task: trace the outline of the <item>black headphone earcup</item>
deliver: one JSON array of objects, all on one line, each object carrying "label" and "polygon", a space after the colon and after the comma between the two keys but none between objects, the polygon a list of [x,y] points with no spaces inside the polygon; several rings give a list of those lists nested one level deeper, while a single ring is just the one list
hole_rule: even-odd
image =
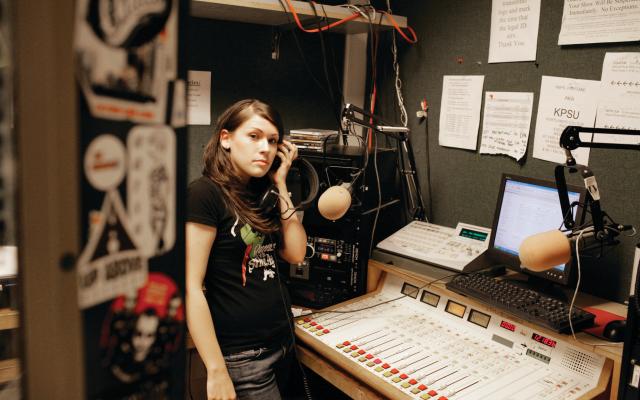
[{"label": "black headphone earcup", "polygon": [[[298,158],[294,162],[295,167],[299,170],[301,178],[306,181],[308,189],[308,193],[305,199],[300,201],[300,203],[295,206],[296,210],[304,210],[310,207],[313,203],[318,194],[320,184],[318,175],[313,165],[308,161],[302,158]],[[272,185],[261,195],[258,206],[264,213],[268,214],[276,212],[279,200],[279,191],[275,185]]]},{"label": "black headphone earcup", "polygon": [[270,214],[274,212],[277,208],[278,203],[279,199],[279,192],[277,188],[272,184],[263,194],[260,199],[258,206],[266,214]]},{"label": "black headphone earcup", "polygon": [[318,194],[320,187],[320,182],[319,177],[314,166],[307,160],[303,158],[299,158],[294,161],[297,165],[300,171],[300,175],[304,178],[306,178],[307,183],[309,192],[305,199],[301,200],[300,204],[296,208],[299,210],[304,210],[308,208],[312,205]]}]

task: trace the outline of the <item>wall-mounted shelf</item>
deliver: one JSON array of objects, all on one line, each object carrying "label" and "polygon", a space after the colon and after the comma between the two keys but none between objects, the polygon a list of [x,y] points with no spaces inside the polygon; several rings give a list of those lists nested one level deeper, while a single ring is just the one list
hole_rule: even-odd
[{"label": "wall-mounted shelf", "polygon": [[[285,14],[279,0],[191,0],[191,15],[197,17],[276,26],[289,24],[293,16]],[[322,16],[326,14],[330,23],[347,17],[353,14],[353,10],[343,7],[318,4],[316,8],[318,15]],[[336,27],[332,31],[347,33],[364,33],[369,31],[369,24],[367,19],[361,17]],[[291,1],[302,22],[315,19],[315,14],[309,3],[302,1]],[[407,17],[393,15],[398,27],[407,28]],[[390,29],[394,26],[387,16],[383,16],[380,26],[383,29]],[[377,14],[375,22],[377,24],[381,14]]]}]

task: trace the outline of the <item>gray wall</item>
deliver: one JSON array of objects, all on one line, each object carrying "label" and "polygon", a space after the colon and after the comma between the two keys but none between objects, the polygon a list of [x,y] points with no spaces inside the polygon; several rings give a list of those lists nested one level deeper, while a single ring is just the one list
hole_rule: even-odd
[{"label": "gray wall", "polygon": [[[425,124],[419,125],[414,115],[422,98],[426,97],[429,103],[429,139],[432,182],[433,222],[443,225],[454,226],[459,221],[491,227],[501,174],[505,172],[552,180],[554,164],[533,158],[533,135],[542,75],[599,80],[605,52],[627,51],[640,52],[639,43],[562,46],[556,45],[561,24],[563,0],[542,0],[536,62],[488,64],[491,9],[491,0],[432,0],[396,2],[393,12],[406,16],[419,37],[419,43],[411,46],[400,43],[400,59],[405,101],[407,105],[421,183],[426,200],[427,192],[427,174]],[[477,152],[438,146],[438,129],[443,75],[467,75],[485,75],[484,91],[522,91],[535,93],[528,152],[521,164],[505,156],[481,155]],[[617,150],[592,149],[589,163],[597,178],[602,194],[602,206],[617,222],[640,226],[640,211],[637,200],[640,190],[640,159],[637,152]],[[584,264],[582,290],[606,298],[623,301],[628,293],[633,250],[637,238],[621,238],[622,244],[609,250],[610,254],[601,259]],[[382,106],[383,114],[391,119],[397,114],[392,98],[391,71],[386,67],[384,86],[386,102]],[[571,176],[570,183],[579,183],[577,177]],[[460,55],[465,60],[461,64],[456,61]]]},{"label": "gray wall", "polygon": [[[281,113],[286,131],[293,128],[314,128],[337,129],[337,112],[333,112],[334,104],[339,102],[339,94],[331,98],[324,92],[327,88],[319,35],[297,32],[297,37],[310,69],[323,89],[312,79],[295,44],[291,31],[283,31],[280,43],[280,59],[274,62],[271,57],[273,29],[267,26],[194,18],[188,20],[188,70],[212,70],[212,126],[190,126],[188,130],[188,181],[192,180],[201,175],[201,159],[203,147],[211,136],[216,119],[224,109],[236,101],[246,98],[256,98],[271,104]],[[326,43],[327,57],[330,61],[328,72],[334,88],[342,86],[335,82],[336,70],[341,80],[344,45],[344,36],[337,34],[327,34],[322,36]]]},{"label": "gray wall", "polygon": [[[505,172],[552,180],[554,164],[533,158],[532,151],[541,75],[600,80],[603,57],[606,51],[640,51],[638,43],[566,46],[557,46],[563,0],[542,0],[537,57],[537,62],[487,64],[489,42],[491,0],[392,1],[395,13],[406,16],[419,37],[419,43],[411,46],[399,40],[399,52],[404,95],[408,110],[413,143],[424,197],[427,201],[427,142],[425,124],[419,124],[414,115],[422,98],[426,97],[430,105],[428,126],[433,222],[453,227],[459,221],[491,227],[501,174]],[[271,103],[283,114],[286,129],[305,127],[337,129],[333,104],[310,77],[301,59],[290,32],[285,32],[281,42],[279,62],[271,60],[272,27],[191,18],[189,22],[188,69],[212,70],[212,120],[216,118],[225,107],[242,98],[255,97]],[[505,156],[481,155],[477,152],[438,146],[438,123],[443,75],[460,75],[485,74],[484,91],[523,91],[535,93],[528,153],[520,164]],[[640,213],[636,199],[640,193],[640,160],[638,152],[592,149],[589,164],[594,170],[603,195],[602,207],[619,223],[640,225]],[[622,245],[611,248],[604,258],[583,264],[583,291],[622,302],[627,296],[635,238],[622,238]],[[379,113],[392,122],[397,119],[389,46],[389,34],[382,34],[379,55]],[[210,137],[212,126],[191,126],[189,130],[189,181],[200,175],[202,147]],[[311,68],[326,90],[319,36],[297,32]],[[335,57],[334,65],[340,75],[342,69],[343,35],[329,34],[324,36]],[[572,175],[570,183],[580,183]],[[456,62],[459,56],[463,57],[463,63]]]}]

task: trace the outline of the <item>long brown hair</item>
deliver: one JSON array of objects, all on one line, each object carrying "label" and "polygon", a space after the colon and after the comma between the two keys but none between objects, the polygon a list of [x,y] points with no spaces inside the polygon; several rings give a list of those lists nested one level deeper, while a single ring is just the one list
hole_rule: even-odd
[{"label": "long brown hair", "polygon": [[239,178],[229,157],[229,152],[220,145],[220,134],[222,130],[233,132],[243,123],[255,115],[264,118],[273,124],[278,130],[278,143],[282,143],[284,132],[282,121],[278,112],[272,107],[267,104],[255,99],[246,99],[237,102],[225,110],[217,120],[214,132],[205,148],[203,156],[203,175],[217,183],[224,195],[231,210],[235,212],[242,222],[248,223],[256,230],[263,233],[272,233],[280,230],[280,218],[276,215],[265,215],[258,206],[258,200],[271,184],[269,177],[251,178],[248,185],[244,185]]}]

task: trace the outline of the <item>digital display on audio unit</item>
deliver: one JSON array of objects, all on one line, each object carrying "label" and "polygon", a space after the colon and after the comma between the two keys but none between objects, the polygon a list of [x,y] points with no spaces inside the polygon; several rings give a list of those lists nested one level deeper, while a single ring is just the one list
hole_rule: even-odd
[{"label": "digital display on audio unit", "polygon": [[482,232],[465,228],[462,228],[459,233],[459,236],[468,238],[484,242],[487,239],[488,235],[486,232]]},{"label": "digital display on audio unit", "polygon": [[468,321],[484,328],[487,328],[488,324],[489,324],[491,316],[478,311],[474,309],[471,309],[468,317]]},{"label": "digital display on audio unit", "polygon": [[436,308],[438,304],[440,299],[440,296],[425,290],[422,293],[421,299],[420,301]]},{"label": "digital display on audio unit", "polygon": [[516,326],[513,324],[509,322],[503,320],[500,324],[500,327],[506,329],[510,331],[515,332]]},{"label": "digital display on audio unit", "polygon": [[402,294],[413,298],[416,299],[419,291],[419,288],[413,285],[406,283],[404,283],[401,292]]},{"label": "digital display on audio unit", "polygon": [[463,305],[455,302],[451,300],[449,300],[446,306],[445,311],[460,318],[462,318],[466,310],[466,306]]},{"label": "digital display on audio unit", "polygon": [[552,348],[556,348],[557,343],[556,341],[535,333],[532,334],[532,339],[537,342],[543,344]]}]

